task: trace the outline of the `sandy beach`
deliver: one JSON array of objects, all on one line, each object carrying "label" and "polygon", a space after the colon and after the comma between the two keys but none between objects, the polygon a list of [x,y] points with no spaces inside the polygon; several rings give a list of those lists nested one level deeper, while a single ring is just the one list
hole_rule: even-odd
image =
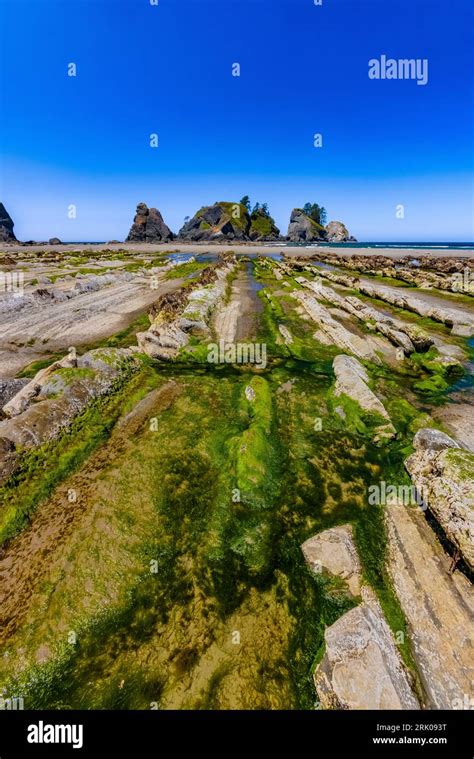
[{"label": "sandy beach", "polygon": [[322,245],[295,246],[282,243],[243,243],[230,241],[226,243],[191,243],[177,241],[166,243],[77,243],[56,245],[42,244],[29,245],[5,244],[0,244],[0,254],[14,256],[19,253],[24,254],[28,252],[35,253],[41,251],[54,251],[68,253],[76,251],[93,254],[105,249],[113,251],[124,250],[140,253],[174,252],[199,254],[218,253],[233,250],[239,255],[253,255],[286,254],[290,256],[296,256],[320,252],[333,252],[343,256],[349,256],[358,254],[371,255],[385,255],[397,260],[409,255],[417,257],[423,255],[435,258],[448,257],[465,258],[469,259],[474,258],[474,249],[425,248],[401,247],[396,249],[392,248],[364,248],[362,243],[360,247],[333,247]]}]

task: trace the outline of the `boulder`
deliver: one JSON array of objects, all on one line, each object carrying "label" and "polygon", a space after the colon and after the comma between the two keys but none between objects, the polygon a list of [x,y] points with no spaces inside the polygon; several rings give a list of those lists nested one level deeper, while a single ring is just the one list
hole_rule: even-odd
[{"label": "boulder", "polygon": [[16,241],[15,235],[13,231],[14,223],[4,206],[3,203],[0,203],[0,242]]},{"label": "boulder", "polygon": [[180,239],[193,241],[228,240],[248,240],[251,224],[249,212],[243,204],[223,201],[211,206],[203,207],[188,221],[181,228],[178,235]]},{"label": "boulder", "polygon": [[295,242],[302,242],[321,241],[325,240],[325,230],[323,226],[317,223],[306,214],[302,209],[294,208],[291,213],[287,235],[289,240]]},{"label": "boulder", "polygon": [[395,643],[393,636],[374,593],[368,587],[362,587],[363,603],[344,614],[325,631],[325,653],[314,674],[314,681],[321,704],[325,709],[378,710],[404,710],[420,708]]},{"label": "boulder", "polygon": [[161,214],[156,208],[148,208],[145,203],[139,203],[136,210],[136,214],[126,242],[148,242],[152,243],[172,240],[174,236],[169,227],[165,224]]},{"label": "boulder", "polygon": [[62,242],[59,238],[55,237],[53,237],[49,239],[48,244],[51,245],[57,245],[62,244]]}]

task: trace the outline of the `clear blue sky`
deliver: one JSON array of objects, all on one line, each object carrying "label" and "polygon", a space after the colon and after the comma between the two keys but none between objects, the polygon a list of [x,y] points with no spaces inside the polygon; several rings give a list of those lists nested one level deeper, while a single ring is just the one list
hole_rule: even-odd
[{"label": "clear blue sky", "polygon": [[[266,202],[284,234],[292,207],[312,201],[326,206],[329,219],[343,220],[359,240],[464,241],[473,240],[473,0],[324,0],[320,7],[311,0],[160,0],[157,7],[144,0],[0,0],[2,39],[0,63],[1,104],[0,137],[2,152],[0,196],[14,220],[19,239],[107,240],[125,238],[139,200],[158,207],[174,232],[202,205],[249,195],[253,201]],[[429,84],[395,80],[375,81],[368,79],[368,60],[382,56],[429,59]],[[159,149],[149,148],[149,134],[159,133]],[[313,148],[313,133],[323,134],[323,148]],[[77,78],[66,76],[69,62],[77,63]],[[241,63],[241,77],[230,74],[233,62]],[[405,205],[405,219],[396,219],[396,205]],[[67,207],[76,204],[77,219],[68,219]]]}]

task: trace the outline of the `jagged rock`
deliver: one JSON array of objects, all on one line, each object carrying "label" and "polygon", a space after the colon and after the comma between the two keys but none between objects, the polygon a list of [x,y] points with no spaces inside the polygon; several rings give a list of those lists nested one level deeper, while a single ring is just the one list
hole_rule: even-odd
[{"label": "jagged rock", "polygon": [[170,229],[164,222],[161,213],[155,208],[148,208],[145,203],[139,203],[136,210],[136,214],[126,242],[160,242],[172,240],[174,236]]},{"label": "jagged rock", "polygon": [[363,603],[343,615],[325,631],[325,653],[314,674],[314,682],[322,706],[327,709],[376,710],[389,709],[394,710],[419,709],[419,703],[413,692],[411,684],[380,606],[372,591],[366,587],[362,589]]},{"label": "jagged rock", "polygon": [[376,414],[387,420],[387,424],[380,425],[376,432],[375,440],[394,437],[396,433],[385,407],[368,385],[369,377],[363,365],[355,357],[344,355],[337,355],[332,363],[336,378],[334,393],[336,397],[344,394],[356,401],[365,412]]},{"label": "jagged rock", "polygon": [[0,242],[16,241],[15,235],[13,231],[14,223],[4,206],[3,203],[0,203]]},{"label": "jagged rock", "polygon": [[328,529],[312,537],[303,543],[302,550],[306,562],[316,574],[323,570],[346,581],[352,596],[359,596],[361,591],[361,568],[356,548],[353,541],[352,525],[343,525]]},{"label": "jagged rock", "polygon": [[466,331],[466,337],[474,333],[474,318],[467,312],[463,313],[460,309],[452,309],[441,306],[435,305],[417,296],[407,292],[407,288],[392,288],[382,285],[374,285],[366,283],[360,283],[358,288],[362,293],[371,297],[378,298],[386,302],[399,308],[408,310],[423,316],[445,324],[453,328],[453,334],[460,334],[457,330]]},{"label": "jagged rock", "polygon": [[190,220],[185,223],[179,232],[179,238],[192,241],[225,239],[234,240],[248,240],[251,223],[250,216],[246,207],[242,204],[222,201],[211,206],[201,208]]},{"label": "jagged rock", "polygon": [[326,308],[319,303],[316,299],[305,292],[297,291],[292,294],[303,306],[309,315],[321,328],[316,338],[321,342],[328,344],[333,344],[344,350],[347,350],[360,358],[371,360],[376,363],[381,363],[368,341],[350,332],[341,324],[334,319]]},{"label": "jagged rock", "polygon": [[461,449],[456,442],[443,433],[428,429],[419,431],[415,437],[416,450],[404,463],[418,492],[422,494],[424,503],[430,510],[450,541],[454,544],[469,567],[474,570],[474,454]]},{"label": "jagged rock", "polygon": [[424,706],[429,709],[448,709],[463,708],[466,694],[472,694],[472,621],[474,613],[474,594],[471,582],[461,572],[449,573],[451,559],[446,553],[421,508],[398,504],[389,499],[384,509],[387,524],[388,546],[388,568],[395,591],[406,619],[411,646],[421,680],[426,701]]},{"label": "jagged rock", "polygon": [[294,208],[291,213],[287,235],[289,240],[294,242],[307,241],[319,241],[325,239],[325,230],[323,226],[317,223],[306,214],[302,209]]},{"label": "jagged rock", "polygon": [[137,333],[137,342],[140,349],[152,358],[156,358],[162,360],[170,360],[176,356],[181,347],[184,347],[189,341],[189,335],[185,332],[174,322],[170,324],[152,325],[148,331],[141,333]]},{"label": "jagged rock", "polygon": [[153,308],[152,322],[148,331],[136,334],[139,348],[151,357],[166,361],[176,357],[180,349],[189,343],[191,332],[209,332],[208,321],[211,313],[225,292],[227,275],[232,271],[235,264],[234,258],[224,258],[219,260],[219,265],[212,269],[212,276],[206,274],[206,269],[201,272],[200,285],[203,279],[210,284],[184,289],[177,293],[163,296]]},{"label": "jagged rock", "polygon": [[53,373],[61,368],[70,368],[76,366],[76,359],[68,356],[40,370],[30,382],[20,389],[16,395],[3,406],[3,413],[10,418],[22,414],[36,396],[40,393],[42,386]]},{"label": "jagged rock", "polygon": [[336,221],[331,221],[326,225],[325,230],[326,238],[328,242],[341,242],[356,241],[355,238],[350,235],[349,232],[343,223]]},{"label": "jagged rock", "polygon": [[[23,389],[29,392],[30,386],[36,402],[31,403],[32,397],[19,397],[21,393],[12,400],[17,404],[12,410],[22,407],[21,411],[0,423],[0,439],[5,439],[18,448],[32,448],[57,437],[63,429],[68,427],[75,417],[85,409],[92,400],[111,391],[117,379],[129,366],[133,366],[134,352],[130,349],[116,349],[108,348],[90,352],[92,364],[101,355],[103,361],[108,356],[108,371],[90,371],[87,376],[83,376],[84,369],[73,372],[65,378],[60,369],[74,368],[73,360],[66,357],[38,373],[35,379]],[[54,388],[60,391],[57,397],[49,398],[48,394]],[[87,353],[82,357],[85,367],[88,362]],[[115,365],[115,370],[110,369]]]},{"label": "jagged rock", "polygon": [[364,303],[359,299],[352,296],[344,297],[335,292],[332,288],[326,287],[319,281],[308,282],[304,277],[296,277],[296,281],[303,284],[314,292],[316,296],[332,303],[339,308],[346,311],[365,323],[370,327],[374,327],[394,344],[403,348],[405,354],[409,355],[415,351],[415,347],[406,333],[405,324],[384,315]]}]

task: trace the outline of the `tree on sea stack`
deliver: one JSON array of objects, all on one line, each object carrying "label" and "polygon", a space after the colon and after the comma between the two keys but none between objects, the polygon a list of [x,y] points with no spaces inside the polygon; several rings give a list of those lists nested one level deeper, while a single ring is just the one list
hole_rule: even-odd
[{"label": "tree on sea stack", "polygon": [[325,207],[321,207],[316,203],[305,203],[302,210],[309,217],[318,224],[322,226],[326,224],[327,219],[327,215]]}]

